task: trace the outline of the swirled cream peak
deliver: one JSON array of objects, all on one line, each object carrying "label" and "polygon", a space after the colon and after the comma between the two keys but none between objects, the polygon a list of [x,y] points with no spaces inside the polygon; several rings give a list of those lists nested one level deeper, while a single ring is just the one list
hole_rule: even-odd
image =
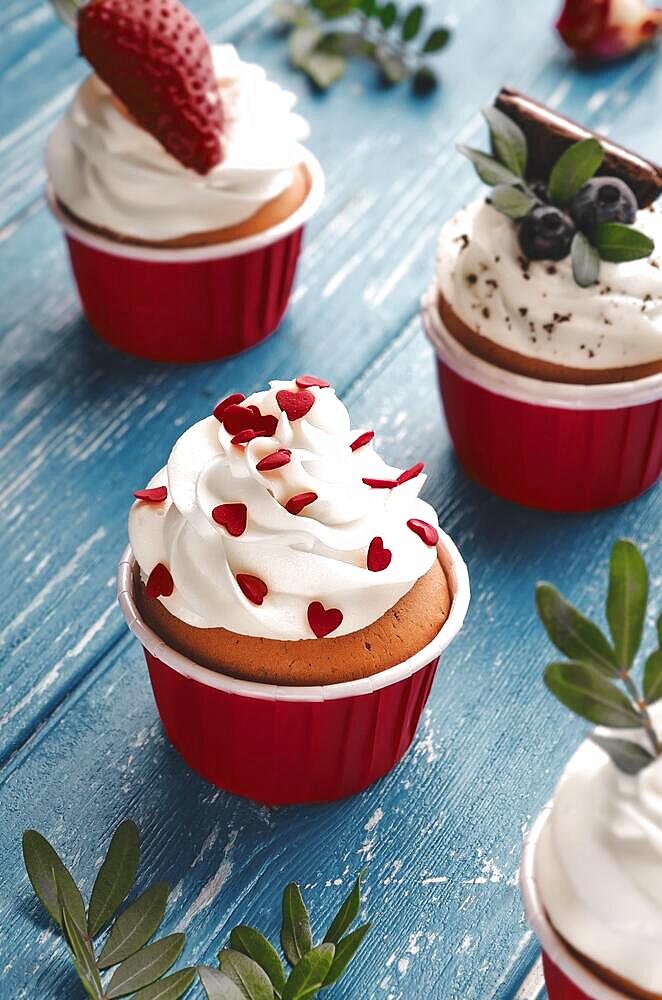
[{"label": "swirled cream peak", "polygon": [[586,741],[571,760],[556,791],[553,804],[536,849],[536,878],[545,908],[555,929],[580,953],[625,980],[654,995],[662,994],[662,963],[659,956],[662,937],[662,757],[635,776],[624,775],[594,743]]},{"label": "swirled cream peak", "polygon": [[78,217],[89,223],[132,238],[157,241],[235,225],[253,216],[262,206],[285,191],[292,183],[294,168],[301,163],[305,155],[301,142],[309,135],[306,121],[292,111],[296,97],[268,79],[262,68],[242,61],[232,45],[219,45],[211,49],[224,113],[221,162],[203,177],[182,165],[148,132],[137,125],[118,104],[111,91],[95,74],[87,78],[76,92],[74,100],[50,136],[47,151],[47,171],[58,199]]},{"label": "swirled cream peak", "polygon": [[[350,633],[370,625],[391,609],[434,564],[436,547],[423,539],[418,521],[431,526],[433,536],[438,523],[434,510],[417,496],[426,478],[416,466],[406,475],[380,459],[366,430],[351,430],[348,412],[331,387],[299,387],[295,381],[276,381],[248,398],[195,424],[177,441],[166,466],[152,480],[149,487],[168,487],[164,503],[137,502],[130,511],[129,528],[130,543],[145,580],[159,563],[168,568],[175,586],[171,596],[160,598],[172,615],[195,627],[222,627],[238,634],[284,640],[314,639],[307,611],[313,601],[341,612],[342,620],[332,637]],[[386,568],[368,569],[368,550],[376,537],[392,555]],[[267,594],[259,605],[239,585],[248,576]],[[365,483],[395,482],[399,477],[404,481],[389,488]],[[249,423],[261,433],[242,443],[232,443],[252,436]]]},{"label": "swirled cream peak", "polygon": [[460,210],[443,228],[439,239],[436,270],[438,290],[459,318],[473,330],[502,347],[534,359],[563,366],[588,369],[624,368],[662,359],[662,214],[657,210],[640,210],[637,216],[635,227],[651,236],[657,245],[651,257],[625,263],[601,263],[599,284],[584,289],[573,278],[570,256],[560,262],[524,260],[520,251],[515,224],[481,199]]}]

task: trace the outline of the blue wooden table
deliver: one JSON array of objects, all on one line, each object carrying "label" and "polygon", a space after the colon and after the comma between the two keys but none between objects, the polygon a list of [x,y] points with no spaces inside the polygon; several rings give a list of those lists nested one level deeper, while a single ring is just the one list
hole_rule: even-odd
[{"label": "blue wooden table", "polygon": [[[102,845],[122,817],[136,818],[144,836],[140,885],[165,877],[176,887],[164,928],[187,930],[186,962],[211,962],[233,924],[243,920],[276,932],[279,892],[289,879],[299,880],[320,924],[329,918],[360,866],[368,865],[363,909],[377,924],[336,998],[530,1000],[543,994],[535,946],[523,917],[516,880],[522,834],[547,798],[583,727],[545,694],[540,674],[550,652],[533,612],[533,585],[541,577],[556,580],[586,611],[600,612],[611,539],[630,535],[645,548],[652,572],[654,606],[662,604],[659,489],[620,509],[590,516],[551,516],[516,508],[486,494],[463,476],[454,459],[439,409],[432,359],[418,316],[419,299],[431,272],[436,233],[443,220],[478,190],[473,172],[454,151],[454,141],[484,139],[477,110],[505,81],[661,160],[662,63],[653,52],[587,75],[575,71],[551,31],[557,0],[439,0],[433,10],[455,28],[454,41],[439,60],[444,85],[427,100],[373,87],[371,72],[358,68],[330,94],[316,97],[286,63],[285,44],[269,28],[268,0],[200,0],[191,4],[214,40],[230,40],[296,93],[313,129],[311,145],[327,171],[328,198],[309,230],[292,307],[278,335],[243,358],[196,368],[167,368],[122,357],[95,340],[81,317],[60,235],[44,204],[44,139],[86,71],[69,32],[55,20],[46,0],[8,0],[0,11],[1,400],[0,413],[2,683],[0,687],[0,997],[82,997],[64,950],[31,895],[20,857],[20,831],[33,825],[55,842],[87,888]],[[230,390],[249,392],[304,369],[331,379],[352,411],[354,426],[375,426],[383,454],[403,467],[424,456],[430,473],[425,492],[469,563],[474,597],[465,629],[444,659],[415,747],[392,775],[352,800],[324,807],[271,810],[220,793],[193,775],[168,745],[158,721],[140,648],[126,629],[113,596],[116,562],[125,543],[129,495],[164,461],[176,436]]]}]

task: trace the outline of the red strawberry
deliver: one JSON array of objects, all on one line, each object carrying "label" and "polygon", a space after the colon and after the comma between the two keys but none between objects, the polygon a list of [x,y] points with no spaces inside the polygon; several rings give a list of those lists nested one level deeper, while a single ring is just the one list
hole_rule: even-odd
[{"label": "red strawberry", "polygon": [[78,40],[81,53],[139,124],[156,138],[167,151],[184,165],[206,175],[221,159],[220,138],[224,117],[209,44],[198,22],[178,0],[93,0],[82,8],[78,17]]}]

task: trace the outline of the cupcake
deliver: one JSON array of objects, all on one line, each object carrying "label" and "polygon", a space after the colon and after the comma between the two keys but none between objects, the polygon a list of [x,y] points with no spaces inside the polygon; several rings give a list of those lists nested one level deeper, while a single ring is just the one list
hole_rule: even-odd
[{"label": "cupcake", "polygon": [[[176,442],[167,464],[137,495],[129,520],[130,549],[120,568],[120,596],[129,623],[145,646],[158,706],[171,739],[195,769],[221,786],[264,801],[306,801],[350,794],[384,774],[408,748],[427,697],[440,652],[460,628],[468,599],[467,572],[451,541],[440,532],[435,510],[418,496],[425,481],[422,462],[403,470],[389,465],[375,453],[372,430],[351,428],[347,410],[326,381],[305,375],[292,381],[272,382],[269,389],[246,398],[237,393],[220,402],[211,415],[193,426]],[[264,769],[284,755],[277,788]],[[249,774],[242,779],[237,769],[247,761],[237,745],[249,740]],[[257,725],[265,744],[254,739]]]},{"label": "cupcake", "polygon": [[210,46],[195,18],[176,0],[94,0],[79,11],[77,27],[80,49],[95,72],[80,85],[69,108],[48,139],[47,158],[51,205],[66,234],[83,307],[92,327],[105,339],[131,353],[166,361],[201,361],[232,354],[261,340],[278,326],[290,294],[304,223],[319,204],[324,183],[318,163],[301,143],[308,135],[307,123],[293,111],[295,97],[267,79],[262,68],[242,61],[232,45]]},{"label": "cupcake", "polygon": [[662,188],[661,169],[514,91],[503,90],[493,107],[485,108],[494,156],[460,146],[491,191],[456,214],[440,231],[435,278],[423,304],[426,327],[438,354],[440,383],[448,425],[459,459],[469,474],[497,494],[524,504],[555,510],[587,510],[619,503],[641,493],[658,479],[662,465],[662,218],[654,203]]}]

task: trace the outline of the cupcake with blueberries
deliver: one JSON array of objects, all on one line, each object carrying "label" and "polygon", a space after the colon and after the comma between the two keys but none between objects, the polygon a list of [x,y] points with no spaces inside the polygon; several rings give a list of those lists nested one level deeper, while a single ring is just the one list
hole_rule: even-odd
[{"label": "cupcake with blueberries", "polygon": [[103,337],[126,351],[160,360],[197,361],[232,354],[257,342],[278,326],[289,297],[304,225],[320,202],[324,182],[319,165],[302,144],[309,132],[306,122],[292,110],[296,98],[268,79],[260,67],[244,62],[231,44],[210,46],[199,24],[178,0],[93,0],[81,7],[73,0],[58,0],[57,8],[72,11],[80,51],[93,68],[49,138],[47,158],[51,205],[66,234],[83,307],[92,327]]},{"label": "cupcake with blueberries", "polygon": [[[460,627],[468,598],[466,571],[450,539],[440,532],[434,509],[417,495],[426,481],[421,461],[406,469],[391,466],[376,454],[372,429],[351,427],[348,412],[325,380],[303,375],[247,397],[232,394],[178,440],[166,464],[137,495],[129,520],[130,553],[120,569],[120,593],[127,619],[145,647],[158,706],[170,738],[194,768],[221,786],[266,801],[300,801],[349,794],[386,772],[409,746],[426,699],[440,653]],[[268,766],[280,758],[277,777]],[[248,757],[238,749],[249,741]]]},{"label": "cupcake with blueberries", "polygon": [[459,212],[441,229],[435,278],[424,302],[425,324],[438,353],[441,389],[449,427],[460,460],[470,475],[501,496],[529,505],[560,510],[586,510],[618,503],[637,495],[657,480],[662,463],[662,279],[662,217],[654,204],[662,188],[662,171],[658,167],[514,91],[504,90],[484,113],[490,132],[492,153],[460,147],[491,191]]}]

